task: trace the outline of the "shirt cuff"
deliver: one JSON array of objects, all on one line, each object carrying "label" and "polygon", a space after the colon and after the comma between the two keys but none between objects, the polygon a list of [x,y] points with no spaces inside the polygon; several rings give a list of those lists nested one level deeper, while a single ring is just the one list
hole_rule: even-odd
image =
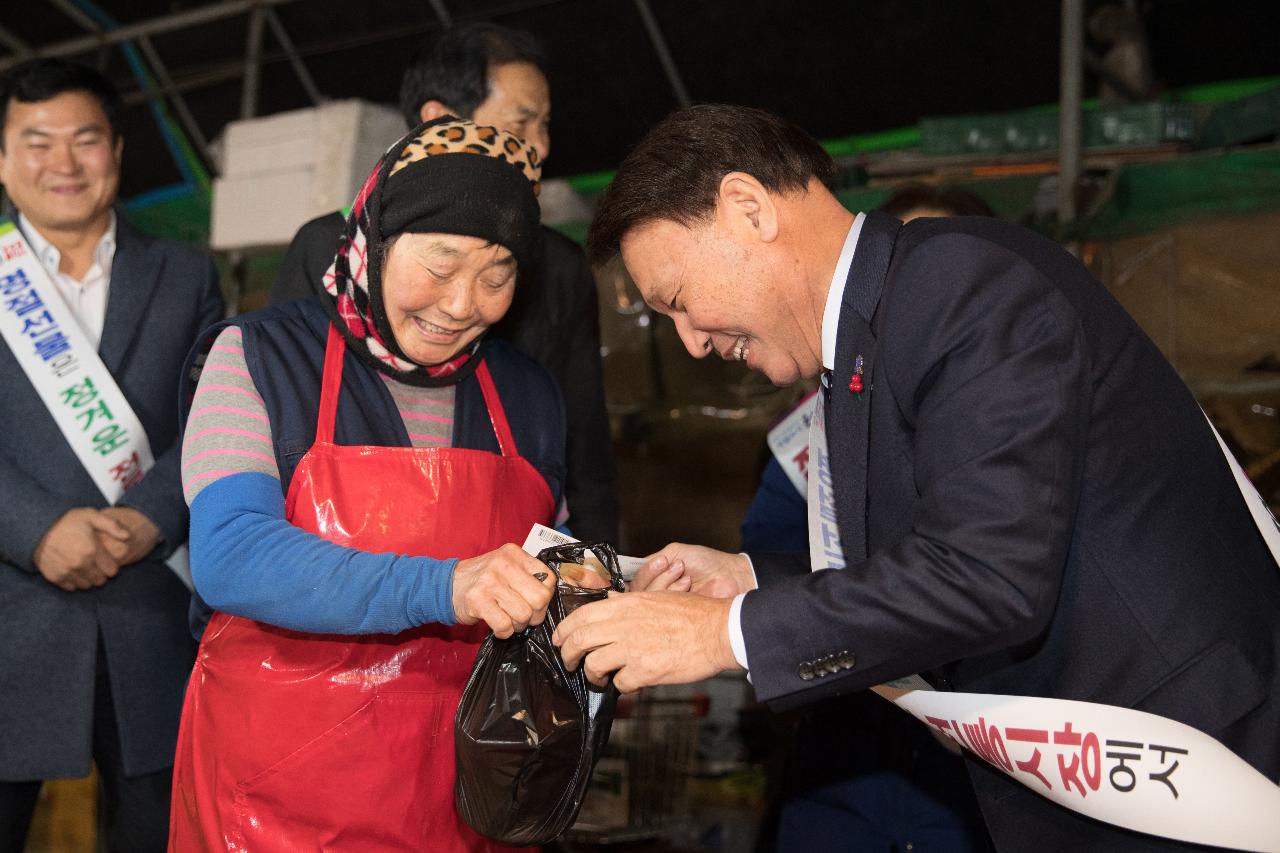
[{"label": "shirt cuff", "polygon": [[749,670],[744,638],[741,623],[741,613],[742,601],[747,593],[741,593],[733,598],[728,617],[728,628],[731,648],[738,664],[745,670]]},{"label": "shirt cuff", "polygon": [[758,579],[754,570],[754,565],[748,553],[744,552],[739,552],[739,555],[746,559],[751,575],[752,586],[755,590],[759,588],[759,584]]}]

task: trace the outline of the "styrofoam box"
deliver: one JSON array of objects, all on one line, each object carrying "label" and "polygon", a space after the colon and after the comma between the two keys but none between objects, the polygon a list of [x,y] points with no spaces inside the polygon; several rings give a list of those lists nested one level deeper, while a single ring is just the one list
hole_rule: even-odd
[{"label": "styrofoam box", "polygon": [[287,244],[299,227],[309,219],[348,206],[367,175],[386,148],[406,131],[402,118],[396,109],[358,100],[333,101],[316,107],[230,123],[225,131],[223,173],[214,183],[211,240],[214,249],[237,249]]}]

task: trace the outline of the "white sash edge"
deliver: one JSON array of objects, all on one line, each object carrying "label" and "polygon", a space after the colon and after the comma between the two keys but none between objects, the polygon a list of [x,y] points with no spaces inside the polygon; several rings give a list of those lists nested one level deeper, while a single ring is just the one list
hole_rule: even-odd
[{"label": "white sash edge", "polygon": [[1238,488],[1261,535],[1278,567],[1280,567],[1280,526],[1270,509],[1226,445],[1219,432],[1206,414],[1206,418],[1217,442],[1233,474]]},{"label": "white sash edge", "polygon": [[[17,226],[10,220],[0,218],[0,333],[78,459],[108,503],[114,505],[125,492],[127,482],[135,482],[155,464],[145,430],[127,400]],[[178,547],[165,562],[189,590],[192,584],[186,545]]]}]

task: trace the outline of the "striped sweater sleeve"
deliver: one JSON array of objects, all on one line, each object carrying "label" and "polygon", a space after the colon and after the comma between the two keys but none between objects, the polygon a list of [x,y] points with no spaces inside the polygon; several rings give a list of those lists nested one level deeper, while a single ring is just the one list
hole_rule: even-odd
[{"label": "striped sweater sleeve", "polygon": [[238,327],[229,326],[218,335],[205,363],[193,400],[183,441],[182,456],[183,493],[189,507],[201,490],[217,479],[237,473],[253,472],[280,480],[274,456],[267,411],[250,375],[244,355],[242,333]]},{"label": "striped sweater sleeve", "polygon": [[452,580],[457,560],[367,552],[338,545],[289,524],[271,443],[269,418],[245,362],[240,329],[228,328],[218,336],[197,386],[183,444],[183,485],[191,510],[190,548],[193,579],[200,598],[213,609],[298,631],[345,634],[395,633],[430,622],[453,623]]}]

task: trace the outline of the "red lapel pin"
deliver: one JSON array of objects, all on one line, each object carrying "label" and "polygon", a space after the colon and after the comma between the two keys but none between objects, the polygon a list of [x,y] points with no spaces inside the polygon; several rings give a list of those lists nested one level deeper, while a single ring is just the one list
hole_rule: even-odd
[{"label": "red lapel pin", "polygon": [[856,394],[860,394],[864,389],[863,381],[864,369],[864,361],[863,356],[859,354],[855,358],[854,368],[849,385],[849,390]]}]

